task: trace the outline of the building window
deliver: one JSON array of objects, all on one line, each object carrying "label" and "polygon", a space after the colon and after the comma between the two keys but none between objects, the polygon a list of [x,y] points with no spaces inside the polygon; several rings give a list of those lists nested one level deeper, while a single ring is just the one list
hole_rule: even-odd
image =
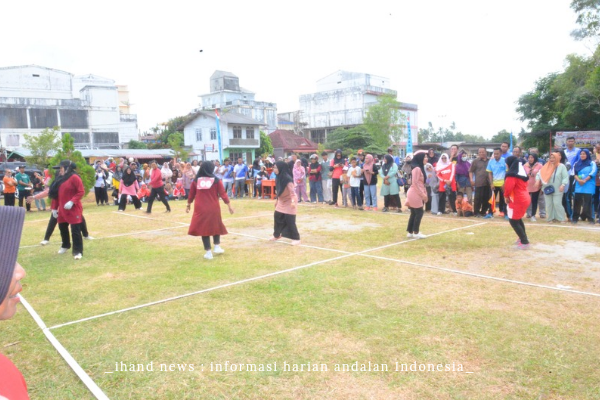
[{"label": "building window", "polygon": [[242,128],[239,126],[234,126],[233,129],[233,138],[236,139],[241,139],[242,137]]},{"label": "building window", "polygon": [[247,127],[246,130],[246,138],[249,139],[254,139],[254,128],[252,127]]},{"label": "building window", "polygon": [[323,129],[318,129],[314,130],[311,130],[311,140],[316,143],[320,144],[325,143],[325,130]]},{"label": "building window", "polygon": [[20,146],[19,141],[20,136],[17,134],[13,135],[7,135],[7,140],[6,145],[9,146]]},{"label": "building window", "polygon": [[210,139],[212,140],[216,140],[217,138],[217,133],[216,128],[211,128],[210,133]]},{"label": "building window", "polygon": [[242,158],[243,160],[243,153],[241,152],[230,152],[230,158],[232,165],[238,164],[237,163],[238,158]]},{"label": "building window", "polygon": [[196,137],[196,141],[198,142],[202,141],[202,132],[201,128],[196,128],[195,131]]}]

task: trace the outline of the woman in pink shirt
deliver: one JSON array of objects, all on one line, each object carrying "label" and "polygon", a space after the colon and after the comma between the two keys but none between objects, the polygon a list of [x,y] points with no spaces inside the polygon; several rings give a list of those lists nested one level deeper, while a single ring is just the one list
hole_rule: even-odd
[{"label": "woman in pink shirt", "polygon": [[423,208],[428,198],[425,183],[425,178],[426,176],[424,168],[425,165],[428,161],[427,153],[423,150],[416,153],[412,159],[411,163],[412,169],[411,173],[412,183],[407,193],[407,200],[405,205],[407,205],[410,211],[410,215],[407,228],[407,237],[412,238],[421,239],[426,238],[426,235],[420,233],[420,225],[424,212]]},{"label": "woman in pink shirt", "polygon": [[541,189],[537,184],[536,179],[537,174],[541,169],[543,165],[538,162],[538,156],[535,154],[530,154],[528,158],[528,162],[523,166],[528,178],[527,187],[531,200],[531,204],[527,210],[527,218],[531,218],[532,223],[536,221],[535,215],[537,211],[539,197]]},{"label": "woman in pink shirt", "polygon": [[276,182],[277,198],[275,206],[274,221],[274,232],[273,237],[269,240],[274,241],[278,240],[282,237],[292,239],[291,245],[300,245],[300,237],[296,225],[297,197],[294,189],[294,185],[292,175],[288,165],[282,161],[278,161],[275,165],[273,170],[276,175]]},{"label": "woman in pink shirt", "polygon": [[309,202],[308,197],[306,191],[306,168],[303,167],[301,160],[296,160],[293,170],[293,175],[295,187],[296,195],[300,202],[301,201]]},{"label": "woman in pink shirt", "polygon": [[139,189],[139,185],[135,174],[130,166],[127,166],[122,176],[119,187],[119,207],[118,211],[125,211],[127,203],[127,196],[131,196],[134,206],[136,210],[140,210],[142,206],[140,201],[137,195]]}]

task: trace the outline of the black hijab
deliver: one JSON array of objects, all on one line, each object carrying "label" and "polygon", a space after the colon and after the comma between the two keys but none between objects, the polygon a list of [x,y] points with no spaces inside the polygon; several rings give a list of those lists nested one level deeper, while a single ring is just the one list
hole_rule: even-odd
[{"label": "black hijab", "polygon": [[[337,149],[335,152],[333,160],[333,164],[345,164],[344,158],[341,149]],[[339,153],[340,157],[338,160],[337,156]]]},{"label": "black hijab", "polygon": [[426,179],[426,175],[424,167],[424,159],[427,154],[428,153],[422,152],[415,154],[413,158],[412,159],[411,164],[412,168],[420,168],[423,174],[423,179],[425,183]]},{"label": "black hijab", "polygon": [[278,196],[281,196],[288,185],[288,184],[294,182],[288,164],[282,161],[279,161],[275,164],[279,172],[276,175],[276,187]]},{"label": "black hijab", "polygon": [[[122,178],[123,184],[127,187],[131,186],[137,179],[133,169],[131,166],[127,166],[124,172],[123,173]],[[130,171],[129,173],[126,171]]]},{"label": "black hijab", "polygon": [[201,164],[197,174],[196,178],[205,177],[213,178],[215,179],[214,183],[216,184],[218,182],[219,178],[214,175],[214,171],[215,167],[214,163],[210,161],[203,161]]},{"label": "black hijab", "polygon": [[538,162],[539,158],[536,154],[532,153],[530,154],[529,155],[529,156],[534,157],[534,161],[533,164],[529,163],[531,167],[536,166],[534,165]]},{"label": "black hijab", "polygon": [[[57,199],[60,186],[66,181],[73,175],[75,174],[74,170],[76,169],[76,164],[72,163],[72,161],[68,160],[64,160],[60,162],[59,167],[53,167],[58,170],[55,175],[55,178],[51,185],[49,190],[48,197],[52,199]],[[58,175],[60,167],[63,167],[65,171],[64,175]]]},{"label": "black hijab", "polygon": [[508,177],[514,177],[522,180],[527,182],[529,179],[524,170],[520,159],[514,156],[510,156],[506,158],[506,164],[509,168],[505,176]]},{"label": "black hijab", "polygon": [[384,177],[385,176],[387,176],[394,163],[394,160],[392,156],[388,154],[387,154],[384,156],[385,162],[382,167]]}]

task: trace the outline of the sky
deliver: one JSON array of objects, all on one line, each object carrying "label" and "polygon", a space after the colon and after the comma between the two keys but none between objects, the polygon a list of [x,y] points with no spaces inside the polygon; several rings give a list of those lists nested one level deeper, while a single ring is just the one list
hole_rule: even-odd
[{"label": "sky", "polygon": [[186,114],[200,105],[199,95],[209,93],[209,78],[215,70],[230,71],[239,77],[241,86],[256,93],[256,101],[276,102],[279,113],[299,110],[299,95],[316,92],[316,81],[338,70],[361,72],[388,78],[400,101],[419,105],[418,126],[424,129],[430,121],[437,128],[455,123],[458,131],[489,138],[502,129],[517,132],[527,124],[519,121],[515,110],[518,97],[533,89],[536,80],[550,73],[563,70],[566,55],[573,53],[590,56],[594,49],[572,39],[569,34],[575,27],[575,15],[569,7],[570,0],[508,0],[501,2],[474,0],[431,0],[427,1],[383,0],[352,2],[335,0],[194,2],[174,0],[169,2],[113,1],[92,2],[31,0],[3,4],[0,49],[0,67],[33,64],[69,72],[75,75],[92,74],[113,79],[115,83],[128,85],[133,112],[138,114],[139,129],[143,132],[174,117]]}]

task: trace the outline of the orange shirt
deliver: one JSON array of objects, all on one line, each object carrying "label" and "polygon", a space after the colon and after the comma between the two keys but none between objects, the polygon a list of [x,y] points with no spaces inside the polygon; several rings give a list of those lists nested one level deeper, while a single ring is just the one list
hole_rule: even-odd
[{"label": "orange shirt", "polygon": [[5,176],[3,179],[4,187],[4,193],[10,194],[16,192],[16,188],[17,184],[16,180],[12,177],[8,178],[10,177]]},{"label": "orange shirt", "polygon": [[461,210],[465,212],[473,212],[473,207],[468,201],[466,197],[463,197],[462,204],[457,200],[456,203],[456,208],[457,210]]}]

